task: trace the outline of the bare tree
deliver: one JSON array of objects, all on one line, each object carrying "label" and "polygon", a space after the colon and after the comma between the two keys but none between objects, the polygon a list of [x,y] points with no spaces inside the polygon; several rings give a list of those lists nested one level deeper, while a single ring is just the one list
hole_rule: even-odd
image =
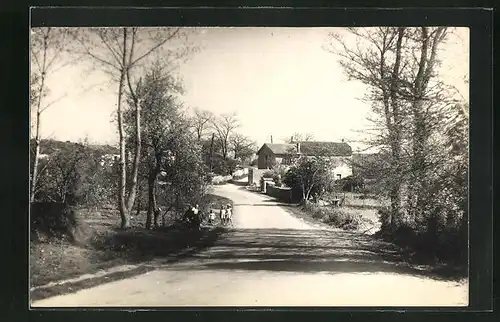
[{"label": "bare tree", "polygon": [[[134,77],[143,64],[152,59],[163,59],[166,65],[177,67],[177,61],[186,57],[194,47],[187,46],[182,40],[187,39],[187,34],[178,28],[149,28],[124,27],[120,28],[93,28],[79,31],[73,35],[77,45],[74,51],[85,54],[89,58],[115,81],[118,83],[117,100],[117,122],[119,137],[120,156],[119,161],[120,180],[119,185],[119,208],[121,219],[121,228],[129,228],[129,215],[135,201],[138,170],[140,162],[141,140],[140,120],[141,112],[141,102],[136,93],[134,85],[136,81]],[[122,102],[124,98],[124,93],[128,90],[135,109],[135,135],[132,167],[130,176],[127,175],[126,156],[126,140],[124,127]]]},{"label": "bare tree", "polygon": [[314,140],[314,134],[310,133],[306,133],[294,132],[291,137],[290,139],[290,143],[296,142],[299,141],[310,141]]},{"label": "bare tree", "polygon": [[195,114],[192,120],[193,127],[197,137],[198,141],[202,140],[210,126],[211,122],[215,119],[214,115],[209,111],[203,110],[196,108],[194,110],[194,114]]},{"label": "bare tree", "polygon": [[48,94],[47,81],[48,77],[58,69],[65,65],[62,56],[65,48],[67,37],[67,30],[63,28],[56,28],[44,27],[42,28],[32,28],[30,38],[31,44],[30,93],[30,103],[32,118],[32,123],[35,123],[34,128],[34,148],[33,163],[31,173],[30,202],[33,202],[37,185],[41,137],[41,125],[42,113],[45,111],[59,99],[49,102],[44,101]]},{"label": "bare tree", "polygon": [[246,136],[239,133],[234,133],[236,134],[231,135],[229,139],[229,143],[234,153],[234,159],[245,159],[251,157],[256,151],[256,143]]},{"label": "bare tree", "polygon": [[215,137],[218,146],[224,159],[226,159],[230,150],[230,137],[234,132],[240,125],[236,116],[236,114],[224,114],[217,118],[212,121],[212,126],[215,132]]}]

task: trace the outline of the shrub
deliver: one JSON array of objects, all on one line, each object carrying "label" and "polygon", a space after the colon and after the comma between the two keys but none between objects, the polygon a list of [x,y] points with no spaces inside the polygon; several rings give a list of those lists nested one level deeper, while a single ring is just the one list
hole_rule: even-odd
[{"label": "shrub", "polygon": [[339,228],[346,230],[354,230],[358,229],[362,222],[362,216],[359,214],[353,214],[345,212],[338,208],[322,207],[312,204],[308,204],[307,207],[304,207],[305,211],[309,213],[315,219],[319,219],[326,224]]},{"label": "shrub", "polygon": [[301,158],[296,165],[291,167],[283,176],[283,183],[292,189],[293,195],[298,196],[302,195],[306,200],[311,198],[316,199],[321,195],[335,190],[335,186],[332,174],[328,170],[330,166],[328,160],[318,159],[313,159]]},{"label": "shrub", "polygon": [[347,176],[337,181],[337,184],[341,186],[341,190],[347,192],[355,192],[362,191],[363,186],[364,186],[362,178],[354,176]]},{"label": "shrub", "polygon": [[273,171],[269,170],[267,171],[266,171],[262,174],[262,178],[273,178],[274,176],[274,175]]},{"label": "shrub", "polygon": [[47,202],[33,202],[30,207],[30,229],[31,235],[34,240],[40,240],[42,236],[50,239],[54,238],[59,239],[73,239],[73,234],[76,230],[78,224],[74,208],[63,203]]},{"label": "shrub", "polygon": [[423,256],[434,257],[443,260],[460,264],[466,264],[468,256],[468,232],[466,220],[462,220],[452,224],[443,219],[441,214],[435,213],[420,221],[404,221],[390,224],[389,220],[390,214],[389,209],[381,209],[379,212],[379,220],[381,224],[381,228],[377,235],[383,239],[394,243],[399,246],[409,248]]},{"label": "shrub", "polygon": [[345,230],[357,230],[360,225],[362,220],[361,215],[357,214],[352,214],[344,212],[341,210],[333,208],[328,213],[326,217],[323,221],[326,223],[338,228],[341,228]]}]

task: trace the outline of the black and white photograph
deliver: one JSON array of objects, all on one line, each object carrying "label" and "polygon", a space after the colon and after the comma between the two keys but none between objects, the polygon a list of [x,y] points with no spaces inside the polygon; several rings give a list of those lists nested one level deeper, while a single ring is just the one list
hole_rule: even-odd
[{"label": "black and white photograph", "polygon": [[452,26],[379,26],[363,27],[31,27],[30,36],[29,294],[31,308],[74,307],[464,307],[469,305],[469,28]]}]

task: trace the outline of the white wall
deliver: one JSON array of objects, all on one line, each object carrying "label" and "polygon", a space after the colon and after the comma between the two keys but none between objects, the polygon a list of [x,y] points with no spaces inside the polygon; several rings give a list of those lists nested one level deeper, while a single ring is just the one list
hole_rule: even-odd
[{"label": "white wall", "polygon": [[346,164],[342,164],[338,166],[332,169],[332,170],[337,180],[337,175],[340,174],[342,179],[343,178],[353,175],[352,174],[352,167]]},{"label": "white wall", "polygon": [[335,166],[330,170],[334,173],[335,179],[338,179],[338,175],[340,174],[342,179],[353,174],[352,169],[352,167],[349,162],[350,157],[336,157],[334,158],[334,162]]}]

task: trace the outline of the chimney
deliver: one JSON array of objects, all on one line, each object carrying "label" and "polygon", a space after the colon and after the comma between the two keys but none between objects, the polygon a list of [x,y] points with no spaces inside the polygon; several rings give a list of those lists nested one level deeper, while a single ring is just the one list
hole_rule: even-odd
[{"label": "chimney", "polygon": [[295,137],[291,136],[290,141],[290,143],[293,143],[294,142],[294,138]]},{"label": "chimney", "polygon": [[272,135],[270,136],[271,144],[273,143],[273,136]]},{"label": "chimney", "polygon": [[342,138],[341,142],[344,143],[344,139]]},{"label": "chimney", "polygon": [[296,145],[297,153],[300,153],[300,142],[296,142]]}]

